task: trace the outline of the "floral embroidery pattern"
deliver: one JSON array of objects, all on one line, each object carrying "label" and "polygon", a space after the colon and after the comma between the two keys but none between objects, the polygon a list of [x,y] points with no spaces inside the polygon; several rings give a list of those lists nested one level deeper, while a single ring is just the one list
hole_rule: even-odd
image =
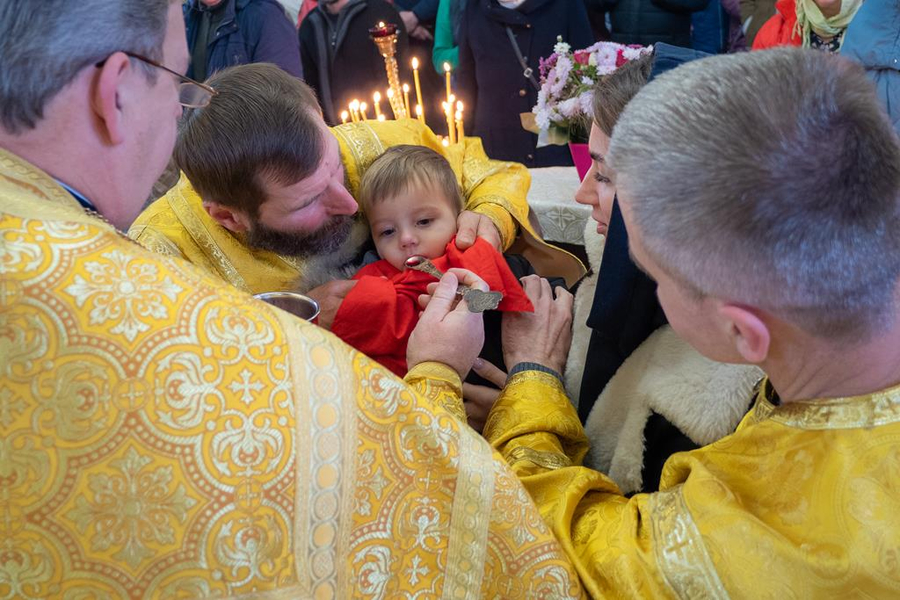
[{"label": "floral embroidery pattern", "polygon": [[88,280],[77,274],[74,283],[65,288],[65,292],[73,296],[79,309],[89,301],[93,303],[94,308],[90,311],[90,324],[102,324],[109,321],[117,321],[116,325],[110,329],[110,333],[123,334],[130,343],[139,333],[147,331],[150,327],[148,319],[164,319],[169,315],[162,298],[173,302],[182,289],[167,276],[159,282],[158,267],[151,262],[135,260],[118,249],[103,255],[107,262],[86,262],[85,269],[90,276]]}]

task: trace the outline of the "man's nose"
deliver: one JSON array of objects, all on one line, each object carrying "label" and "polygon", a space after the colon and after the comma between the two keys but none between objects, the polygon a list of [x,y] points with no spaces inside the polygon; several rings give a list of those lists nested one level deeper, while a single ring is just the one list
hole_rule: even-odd
[{"label": "man's nose", "polygon": [[358,204],[346,188],[340,184],[333,184],[328,195],[329,201],[329,213],[332,215],[354,215],[358,210]]}]

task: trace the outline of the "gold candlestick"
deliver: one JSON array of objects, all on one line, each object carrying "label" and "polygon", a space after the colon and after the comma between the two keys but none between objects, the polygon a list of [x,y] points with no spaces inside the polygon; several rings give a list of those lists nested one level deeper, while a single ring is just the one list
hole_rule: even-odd
[{"label": "gold candlestick", "polygon": [[378,26],[369,30],[370,37],[376,45],[384,60],[389,87],[393,90],[393,95],[388,97],[392,110],[396,118],[408,117],[408,107],[404,108],[401,102],[401,91],[398,66],[395,56],[398,34],[396,25],[379,22]]}]

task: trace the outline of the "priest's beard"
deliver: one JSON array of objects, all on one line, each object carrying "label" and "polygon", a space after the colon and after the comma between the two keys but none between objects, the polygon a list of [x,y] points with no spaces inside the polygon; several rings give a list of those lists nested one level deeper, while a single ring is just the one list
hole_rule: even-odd
[{"label": "priest's beard", "polygon": [[254,248],[268,250],[284,256],[303,258],[314,255],[326,254],[336,251],[348,238],[355,219],[355,215],[339,215],[333,217],[325,224],[315,231],[309,232],[285,232],[269,228],[256,220],[247,234],[247,244]]}]

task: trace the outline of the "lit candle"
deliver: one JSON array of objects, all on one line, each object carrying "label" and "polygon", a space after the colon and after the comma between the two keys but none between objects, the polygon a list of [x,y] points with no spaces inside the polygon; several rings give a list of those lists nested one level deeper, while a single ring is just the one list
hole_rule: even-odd
[{"label": "lit candle", "polygon": [[411,114],[409,98],[409,93],[410,89],[408,84],[404,83],[402,86],[402,89],[404,97],[404,104],[407,117],[411,117]]},{"label": "lit candle", "polygon": [[348,111],[344,110],[345,111],[342,111],[340,117],[341,115],[342,124],[346,124],[348,119],[349,115]]},{"label": "lit candle", "polygon": [[377,115],[377,120],[380,121],[385,121],[386,119],[385,115],[383,113]]},{"label": "lit candle", "polygon": [[451,66],[449,62],[443,62],[443,68],[445,72],[446,86],[446,92],[447,102],[450,103],[451,102],[450,98],[452,93],[451,88]]},{"label": "lit candle", "polygon": [[454,143],[455,128],[453,118],[452,105],[447,102],[442,102],[442,107],[445,113],[445,116],[448,128],[448,138],[450,139],[450,143]]},{"label": "lit candle", "polygon": [[[412,63],[415,89],[416,93],[416,100],[417,106],[423,106],[419,75],[418,70],[419,62],[417,58],[413,56]],[[417,108],[417,115],[420,121],[424,122],[424,112],[420,113]]]},{"label": "lit candle", "polygon": [[359,122],[359,114],[358,112],[360,104],[359,100],[355,99],[351,101],[349,106],[351,117],[352,122]]},{"label": "lit candle", "polygon": [[415,107],[415,112],[418,119],[421,120],[423,119],[423,110],[421,105],[417,104]]},{"label": "lit candle", "polygon": [[394,92],[392,88],[388,88],[386,92],[386,96],[388,101],[388,105],[390,106],[394,120],[398,118],[396,113],[393,110],[393,105],[392,101],[394,96]]},{"label": "lit candle", "polygon": [[375,115],[376,119],[380,120],[381,112],[379,104],[381,99],[381,94],[377,90],[373,95],[373,99]]},{"label": "lit candle", "polygon": [[367,113],[366,115],[367,107],[367,103],[363,102],[361,102],[359,106],[360,112],[363,120],[368,120]]},{"label": "lit candle", "polygon": [[464,137],[464,128],[462,116],[462,112],[457,111],[455,115],[457,131],[457,143],[463,143]]},{"label": "lit candle", "polygon": [[444,147],[449,147],[450,143],[451,142],[447,139],[449,138],[443,138],[443,140],[441,142]]}]

